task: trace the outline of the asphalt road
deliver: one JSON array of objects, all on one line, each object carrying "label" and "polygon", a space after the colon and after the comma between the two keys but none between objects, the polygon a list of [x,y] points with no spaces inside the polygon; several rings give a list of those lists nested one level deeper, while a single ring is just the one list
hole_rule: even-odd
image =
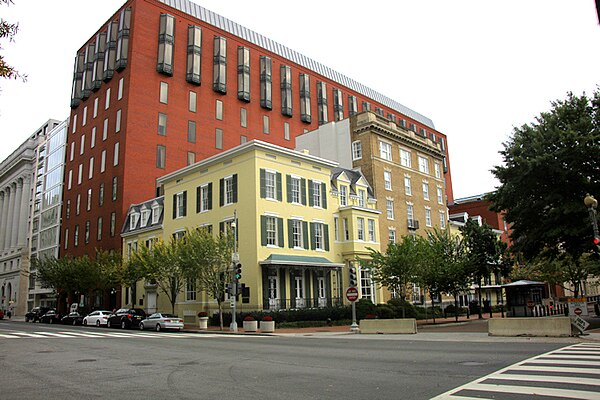
[{"label": "asphalt road", "polygon": [[[527,358],[566,346],[563,342],[468,342],[446,341],[441,337],[433,341],[371,337],[338,336],[316,337],[249,336],[183,333],[160,333],[11,322],[0,326],[0,335],[21,332],[20,338],[0,338],[0,400],[65,399],[247,399],[428,399]],[[42,333],[39,338],[25,336],[37,332],[47,332],[67,337],[50,337]],[[88,335],[93,337],[75,337],[71,334]]]}]

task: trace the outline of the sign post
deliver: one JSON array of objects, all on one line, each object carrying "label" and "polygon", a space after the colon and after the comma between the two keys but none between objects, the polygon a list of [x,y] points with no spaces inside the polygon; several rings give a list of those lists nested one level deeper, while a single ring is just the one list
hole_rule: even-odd
[{"label": "sign post", "polygon": [[348,287],[345,292],[346,298],[352,305],[352,319],[351,332],[355,333],[359,333],[359,328],[356,319],[356,302],[359,296],[358,289],[355,287]]}]

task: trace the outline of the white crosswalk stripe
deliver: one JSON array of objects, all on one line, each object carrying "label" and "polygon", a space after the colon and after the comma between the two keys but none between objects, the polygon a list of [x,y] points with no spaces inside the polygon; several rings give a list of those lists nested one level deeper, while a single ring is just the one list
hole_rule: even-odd
[{"label": "white crosswalk stripe", "polygon": [[[0,339],[51,339],[55,338],[70,339],[74,339],[95,338],[99,339],[106,338],[113,338],[129,339],[133,338],[168,339],[176,339],[195,338],[200,339],[220,337],[223,338],[229,338],[242,337],[239,335],[233,335],[217,333],[205,333],[201,334],[186,332],[159,332],[125,331],[113,331],[109,330],[99,331],[88,330],[78,331],[47,331],[25,332],[3,330],[0,334]],[[265,336],[253,335],[244,337],[263,337]]]},{"label": "white crosswalk stripe", "polygon": [[511,395],[520,396],[533,396],[573,399],[600,400],[600,344],[583,343],[569,346],[525,360],[437,396],[431,400],[454,399],[460,400],[477,399],[493,399]]}]

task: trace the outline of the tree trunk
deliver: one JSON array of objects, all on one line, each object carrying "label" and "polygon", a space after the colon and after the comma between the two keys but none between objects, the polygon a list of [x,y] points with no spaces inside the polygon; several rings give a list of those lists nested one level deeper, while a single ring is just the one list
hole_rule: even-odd
[{"label": "tree trunk", "polygon": [[455,311],[455,321],[458,322],[458,297],[455,293],[454,295],[454,299]]},{"label": "tree trunk", "polygon": [[430,296],[432,308],[432,316],[433,324],[435,324],[435,315],[434,302],[434,298],[433,293],[430,292]]},{"label": "tree trunk", "polygon": [[220,325],[220,329],[222,332],[224,328],[223,325],[223,318],[222,303],[218,298],[217,300],[219,312],[219,319]]},{"label": "tree trunk", "polygon": [[478,287],[479,285],[478,292],[478,317],[479,319],[483,319],[482,310],[482,300],[481,277],[479,277],[478,280]]}]

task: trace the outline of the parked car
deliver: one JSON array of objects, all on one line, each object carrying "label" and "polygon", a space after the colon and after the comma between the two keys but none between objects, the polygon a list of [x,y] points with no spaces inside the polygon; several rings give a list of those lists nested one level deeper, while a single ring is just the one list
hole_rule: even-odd
[{"label": "parked car", "polygon": [[112,314],[110,311],[102,310],[96,310],[91,313],[83,318],[82,324],[85,326],[92,325],[98,326],[107,325],[108,317]]},{"label": "parked car", "polygon": [[108,319],[107,323],[107,327],[119,327],[119,325],[122,329],[131,328],[137,328],[142,320],[146,318],[146,314],[143,309],[135,308],[121,308],[111,315]]},{"label": "parked car", "polygon": [[34,308],[25,314],[25,321],[28,322],[30,321],[35,322],[39,321],[41,316],[42,316],[51,309],[48,307],[34,307]]},{"label": "parked car", "polygon": [[83,321],[84,315],[76,311],[70,313],[61,318],[61,323],[67,325],[82,325]]},{"label": "parked car", "polygon": [[182,330],[184,326],[184,321],[176,315],[164,313],[154,313],[147,318],[141,321],[139,326],[140,330],[149,329],[153,329],[158,332],[162,330],[172,329],[177,330]]},{"label": "parked car", "polygon": [[55,310],[56,309],[51,309],[41,316],[39,320],[40,323],[48,323],[52,324],[61,322],[62,315]]}]

